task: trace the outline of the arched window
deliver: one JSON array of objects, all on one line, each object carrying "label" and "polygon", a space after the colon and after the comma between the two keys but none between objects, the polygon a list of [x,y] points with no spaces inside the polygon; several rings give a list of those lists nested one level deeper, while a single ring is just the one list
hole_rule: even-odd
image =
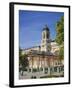
[{"label": "arched window", "polygon": [[45,33],[43,33],[43,40],[45,37]]}]

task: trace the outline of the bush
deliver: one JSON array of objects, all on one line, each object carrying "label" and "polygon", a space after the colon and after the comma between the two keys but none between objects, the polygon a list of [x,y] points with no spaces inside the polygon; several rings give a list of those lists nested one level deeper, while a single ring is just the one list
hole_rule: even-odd
[{"label": "bush", "polygon": [[44,73],[47,74],[48,72],[48,68],[44,68]]},{"label": "bush", "polygon": [[36,76],[32,77],[35,79],[36,79]]},{"label": "bush", "polygon": [[33,72],[37,72],[37,69],[35,68],[33,68]]},{"label": "bush", "polygon": [[31,72],[31,69],[29,69],[29,72]]},{"label": "bush", "polygon": [[43,68],[40,68],[40,71],[43,71]]},{"label": "bush", "polygon": [[36,79],[36,76],[32,76],[31,79]]},{"label": "bush", "polygon": [[48,71],[48,68],[45,68],[45,71]]},{"label": "bush", "polygon": [[27,69],[25,67],[23,71],[27,71]]}]

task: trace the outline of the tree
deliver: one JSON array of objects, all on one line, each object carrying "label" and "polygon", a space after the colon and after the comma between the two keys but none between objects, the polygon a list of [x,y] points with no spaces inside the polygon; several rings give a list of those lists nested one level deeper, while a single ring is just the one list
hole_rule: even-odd
[{"label": "tree", "polygon": [[55,41],[58,43],[59,47],[59,60],[62,61],[60,60],[64,59],[64,16],[62,16],[60,20],[56,23],[56,37]]},{"label": "tree", "polygon": [[64,47],[62,47],[64,46],[60,47],[59,52],[59,60],[65,59],[64,58]]},{"label": "tree", "polygon": [[56,42],[60,45],[62,45],[64,42],[64,17],[62,16],[60,20],[56,23]]},{"label": "tree", "polygon": [[19,53],[19,71],[21,71],[22,69],[22,71],[26,70],[26,68],[29,64],[28,60],[27,56],[28,57],[26,54],[22,55],[22,50],[20,48]]}]

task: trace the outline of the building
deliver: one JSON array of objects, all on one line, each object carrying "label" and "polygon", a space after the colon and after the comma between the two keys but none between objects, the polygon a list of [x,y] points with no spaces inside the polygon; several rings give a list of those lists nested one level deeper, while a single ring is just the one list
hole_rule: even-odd
[{"label": "building", "polygon": [[[34,72],[38,72],[39,71],[45,73],[49,75],[52,73],[54,74],[52,75],[63,75],[64,73],[64,62],[63,64],[64,60],[60,61],[59,60],[56,52],[59,50],[59,46],[58,45],[55,41],[50,39],[50,31],[47,25],[43,28],[42,33],[41,44],[39,46],[35,46],[30,48],[27,48],[22,50],[22,54],[27,54],[28,55],[28,59],[29,63],[28,70],[30,73]],[[43,75],[42,73],[40,76],[40,78],[42,74]]]},{"label": "building", "polygon": [[54,54],[58,49],[59,51],[59,47],[55,41],[50,39],[50,31],[48,27],[47,26],[47,25],[43,28],[42,33],[41,45],[32,47],[31,48],[27,48],[23,50],[22,54],[26,54],[30,52],[31,51],[39,52],[43,52],[51,54]]}]

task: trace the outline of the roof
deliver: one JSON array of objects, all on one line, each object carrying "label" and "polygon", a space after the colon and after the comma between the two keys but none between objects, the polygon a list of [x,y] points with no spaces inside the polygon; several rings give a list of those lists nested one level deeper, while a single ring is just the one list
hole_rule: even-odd
[{"label": "roof", "polygon": [[[35,46],[27,48],[22,49],[22,50],[26,50],[38,47],[41,48],[40,44],[39,46]],[[55,40],[51,40],[51,42],[55,42]]]},{"label": "roof", "polygon": [[45,25],[43,29],[44,30],[50,31],[49,30],[49,29],[47,25]]},{"label": "roof", "polygon": [[26,50],[38,47],[40,48],[42,46],[33,46],[33,47],[22,49],[25,50]]}]

